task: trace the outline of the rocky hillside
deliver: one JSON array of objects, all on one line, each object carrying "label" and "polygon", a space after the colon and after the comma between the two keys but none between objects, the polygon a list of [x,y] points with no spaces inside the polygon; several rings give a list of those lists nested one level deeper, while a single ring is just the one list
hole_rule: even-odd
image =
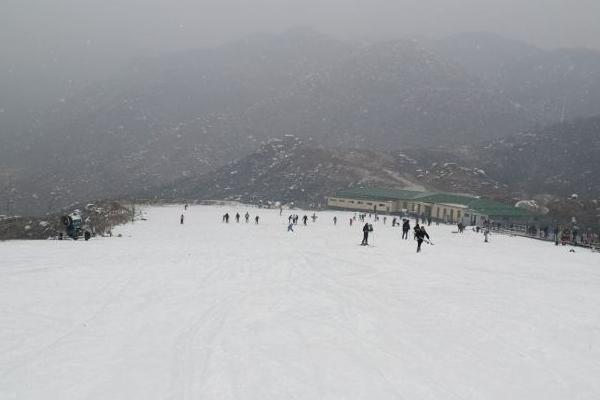
[{"label": "rocky hillside", "polygon": [[278,202],[315,206],[323,205],[326,197],[338,190],[354,186],[378,186],[419,190],[434,189],[460,193],[477,193],[496,198],[512,199],[506,185],[491,178],[481,169],[456,162],[458,155],[451,153],[410,149],[403,151],[374,151],[354,149],[336,150],[319,146],[312,142],[289,135],[281,139],[274,139],[263,144],[257,152],[197,178],[182,179],[160,190],[158,197],[176,200],[221,199],[255,203],[262,202]]},{"label": "rocky hillside", "polygon": [[600,117],[596,117],[558,124],[542,129],[531,130],[523,133],[492,141],[477,148],[472,148],[467,155],[470,163],[477,163],[491,176],[500,181],[510,184],[511,188],[523,195],[545,193],[567,197],[574,193],[582,198],[593,199],[600,198],[600,126]]}]

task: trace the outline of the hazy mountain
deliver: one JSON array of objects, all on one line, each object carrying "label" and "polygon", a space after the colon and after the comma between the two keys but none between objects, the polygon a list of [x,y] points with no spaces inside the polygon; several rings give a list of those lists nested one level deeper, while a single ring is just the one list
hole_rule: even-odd
[{"label": "hazy mountain", "polygon": [[452,36],[437,42],[432,47],[440,54],[461,66],[471,74],[480,78],[489,88],[511,100],[516,106],[521,108],[533,119],[540,124],[552,123],[580,117],[589,117],[600,115],[600,52],[596,50],[574,49],[545,50],[489,33],[467,33]]},{"label": "hazy mountain", "polygon": [[600,136],[600,117],[596,117],[557,124],[546,128],[534,130],[492,141],[479,148],[473,150],[469,156],[473,162],[478,163],[490,175],[501,181],[509,183],[514,189],[529,195],[544,193],[567,196],[575,193],[582,197],[595,199],[600,198]]},{"label": "hazy mountain", "polygon": [[[339,41],[311,31],[297,30],[278,35],[258,35],[213,49],[176,52],[151,59],[140,59],[112,79],[67,97],[42,115],[36,115],[27,127],[13,126],[20,134],[4,135],[0,172],[3,177],[0,203],[12,203],[13,211],[38,214],[75,201],[136,195],[153,196],[155,189],[187,177],[197,178],[255,151],[261,142],[291,134],[317,146],[378,150],[420,148],[416,155],[434,151],[455,155],[458,147],[522,132],[536,124],[570,115],[568,111],[593,112],[596,89],[596,53],[579,51],[548,52],[490,35],[473,50],[477,35],[451,38],[434,45],[407,41],[376,43],[356,43]],[[418,166],[433,170],[421,178],[427,185],[463,189],[470,178],[458,179],[459,171],[447,175],[433,154]],[[532,60],[539,60],[549,57],[542,71],[555,71],[528,75]],[[556,95],[561,94],[561,113],[540,111],[544,104],[556,104]],[[496,182],[476,183],[474,190],[501,187],[502,178]],[[570,54],[571,64],[552,64],[556,54]],[[567,67],[574,78],[552,79]],[[524,75],[520,82],[510,77]],[[532,84],[532,90],[519,91]],[[586,86],[586,97],[579,97]]]}]

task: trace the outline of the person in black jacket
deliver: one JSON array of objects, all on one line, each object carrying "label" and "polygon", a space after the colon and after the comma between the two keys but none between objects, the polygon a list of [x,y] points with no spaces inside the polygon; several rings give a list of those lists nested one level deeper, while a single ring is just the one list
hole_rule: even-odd
[{"label": "person in black jacket", "polygon": [[418,244],[417,251],[418,252],[422,251],[421,250],[421,245],[425,238],[430,239],[429,235],[428,234],[423,226],[420,227],[416,226],[415,229],[415,236]]},{"label": "person in black jacket", "polygon": [[363,230],[363,239],[361,245],[366,246],[368,245],[368,239],[370,228],[368,223],[365,223],[365,224],[362,230]]},{"label": "person in black jacket", "polygon": [[402,239],[407,240],[408,238],[408,233],[410,230],[410,224],[408,219],[404,219],[404,221],[402,227]]}]

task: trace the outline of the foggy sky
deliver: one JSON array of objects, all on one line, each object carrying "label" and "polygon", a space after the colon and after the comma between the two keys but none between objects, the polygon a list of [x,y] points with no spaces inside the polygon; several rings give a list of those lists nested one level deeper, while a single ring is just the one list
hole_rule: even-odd
[{"label": "foggy sky", "polygon": [[590,47],[600,49],[600,1],[594,0],[246,0],[2,0],[0,7],[0,88],[21,91],[17,96],[32,97],[35,91],[54,85],[63,88],[107,76],[132,57],[156,54],[180,49],[212,46],[256,32],[279,32],[295,26],[307,26],[338,37],[372,39],[414,36],[438,37],[454,33],[470,31],[489,31],[544,47]]}]

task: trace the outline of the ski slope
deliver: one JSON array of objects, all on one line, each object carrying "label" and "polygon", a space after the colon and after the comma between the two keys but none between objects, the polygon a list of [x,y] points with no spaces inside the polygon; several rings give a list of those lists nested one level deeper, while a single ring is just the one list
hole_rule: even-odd
[{"label": "ski slope", "polygon": [[[482,235],[469,231],[462,235],[452,233],[454,226],[431,226],[429,232],[435,245],[425,245],[422,253],[416,254],[416,241],[400,241],[401,231],[381,221],[375,225],[374,247],[360,247],[362,224],[348,225],[349,212],[321,212],[316,223],[286,233],[288,213],[240,206],[222,207],[191,206],[185,213],[185,225],[178,224],[183,206],[145,208],[146,219],[117,229],[123,236],[76,241],[0,242],[0,399],[479,399],[600,399],[600,256],[578,248],[574,254],[567,248],[527,239],[495,235],[486,245]],[[235,224],[234,214],[260,214],[260,224]],[[224,225],[220,217],[228,210],[234,221]],[[338,226],[333,226],[332,215],[338,215]]]}]

